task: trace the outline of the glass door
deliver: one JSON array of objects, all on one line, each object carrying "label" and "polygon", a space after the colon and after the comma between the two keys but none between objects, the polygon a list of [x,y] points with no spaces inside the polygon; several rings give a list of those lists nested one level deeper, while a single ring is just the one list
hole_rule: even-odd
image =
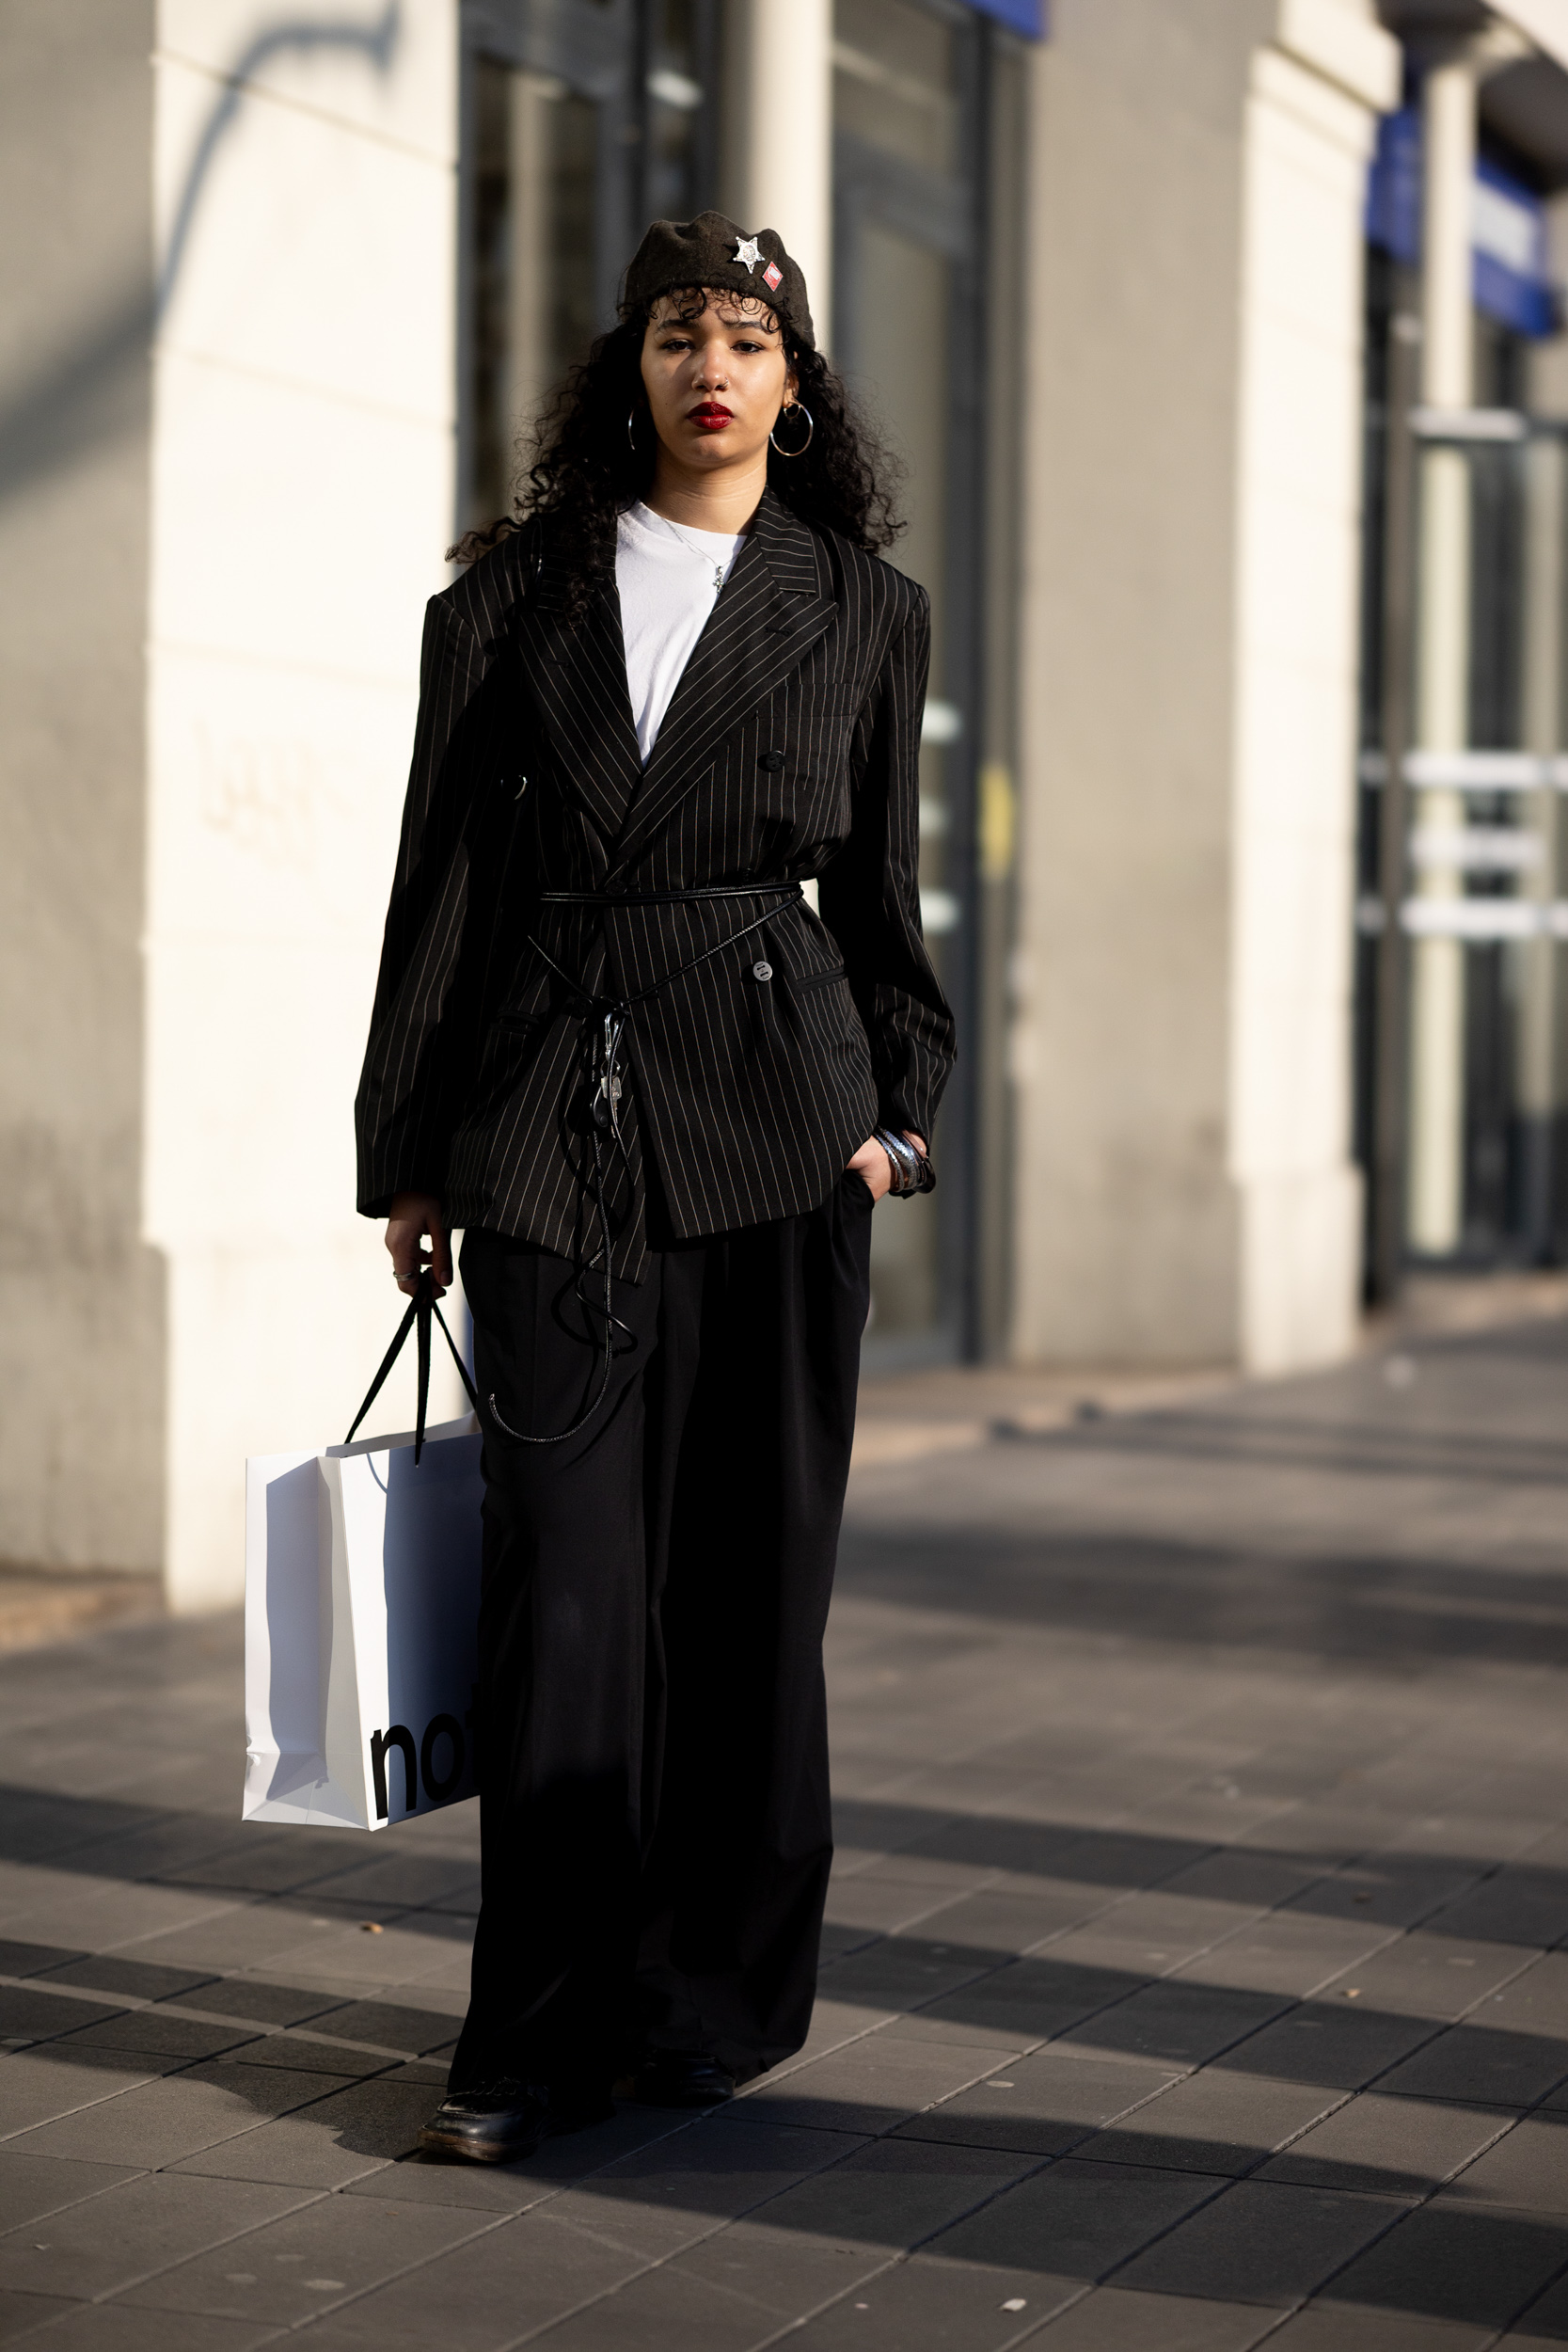
[{"label": "glass door", "polygon": [[460,527],[486,523],[508,510],[533,421],[568,370],[614,320],[622,273],[649,217],[691,215],[712,200],[717,87],[717,0],[465,0]]},{"label": "glass door", "polygon": [[834,361],[906,469],[907,531],[890,559],[928,589],[932,611],[932,672],[920,756],[922,920],[936,966],[958,1020],[964,1051],[942,1112],[939,1192],[878,1216],[873,1242],[873,1317],[867,1339],[868,1362],[889,1365],[974,1351],[976,924],[974,810],[982,723],[983,435],[976,429],[985,342],[981,254],[985,201],[980,161],[987,26],[969,11],[906,0],[836,0],[834,21]]}]

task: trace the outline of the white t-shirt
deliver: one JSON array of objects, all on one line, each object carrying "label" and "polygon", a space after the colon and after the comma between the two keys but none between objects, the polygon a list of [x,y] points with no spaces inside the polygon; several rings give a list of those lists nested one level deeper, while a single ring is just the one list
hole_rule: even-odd
[{"label": "white t-shirt", "polygon": [[619,516],[616,570],[630,699],[641,757],[645,766],[672,697],[725,580],[745,541],[744,534],[713,533],[673,525],[640,501]]}]

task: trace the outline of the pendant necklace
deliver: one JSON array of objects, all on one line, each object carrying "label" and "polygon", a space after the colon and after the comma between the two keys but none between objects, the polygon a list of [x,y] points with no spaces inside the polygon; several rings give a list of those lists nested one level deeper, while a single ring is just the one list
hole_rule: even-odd
[{"label": "pendant necklace", "polygon": [[669,517],[659,515],[658,519],[670,529],[685,548],[705,564],[711,564],[714,572],[714,592],[717,596],[724,585],[726,565],[691,542]]}]

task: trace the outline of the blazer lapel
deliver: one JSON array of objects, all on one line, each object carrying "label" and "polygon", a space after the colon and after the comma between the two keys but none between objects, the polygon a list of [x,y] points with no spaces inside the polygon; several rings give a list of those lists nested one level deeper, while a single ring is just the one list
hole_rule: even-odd
[{"label": "blazer lapel", "polygon": [[576,790],[607,844],[615,842],[643,775],[629,697],[618,599],[612,580],[600,588],[579,625],[570,626],[562,613],[561,580],[563,565],[546,550],[518,621],[520,656],[546,728],[562,763],[568,784]]},{"label": "blazer lapel", "polygon": [[[617,868],[635,859],[705,771],[717,743],[797,666],[835,618],[839,607],[822,591],[814,535],[768,490],[759,507],[752,534],[717,601],[673,695],[613,852]],[[622,659],[622,696],[629,707]]]}]

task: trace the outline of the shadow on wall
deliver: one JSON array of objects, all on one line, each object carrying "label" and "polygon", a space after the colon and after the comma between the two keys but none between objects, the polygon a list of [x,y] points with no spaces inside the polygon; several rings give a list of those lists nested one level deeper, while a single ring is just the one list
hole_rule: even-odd
[{"label": "shadow on wall", "polygon": [[257,73],[281,54],[308,55],[334,49],[360,54],[382,76],[390,72],[402,35],[401,0],[389,0],[379,19],[366,24],[341,19],[287,20],[259,34],[233,63],[196,146],[174,214],[167,246],[152,290],[137,287],[59,358],[53,360],[0,406],[0,502],[69,464],[115,429],[124,371],[145,353],[176,292],[198,212],[214,162]]}]

